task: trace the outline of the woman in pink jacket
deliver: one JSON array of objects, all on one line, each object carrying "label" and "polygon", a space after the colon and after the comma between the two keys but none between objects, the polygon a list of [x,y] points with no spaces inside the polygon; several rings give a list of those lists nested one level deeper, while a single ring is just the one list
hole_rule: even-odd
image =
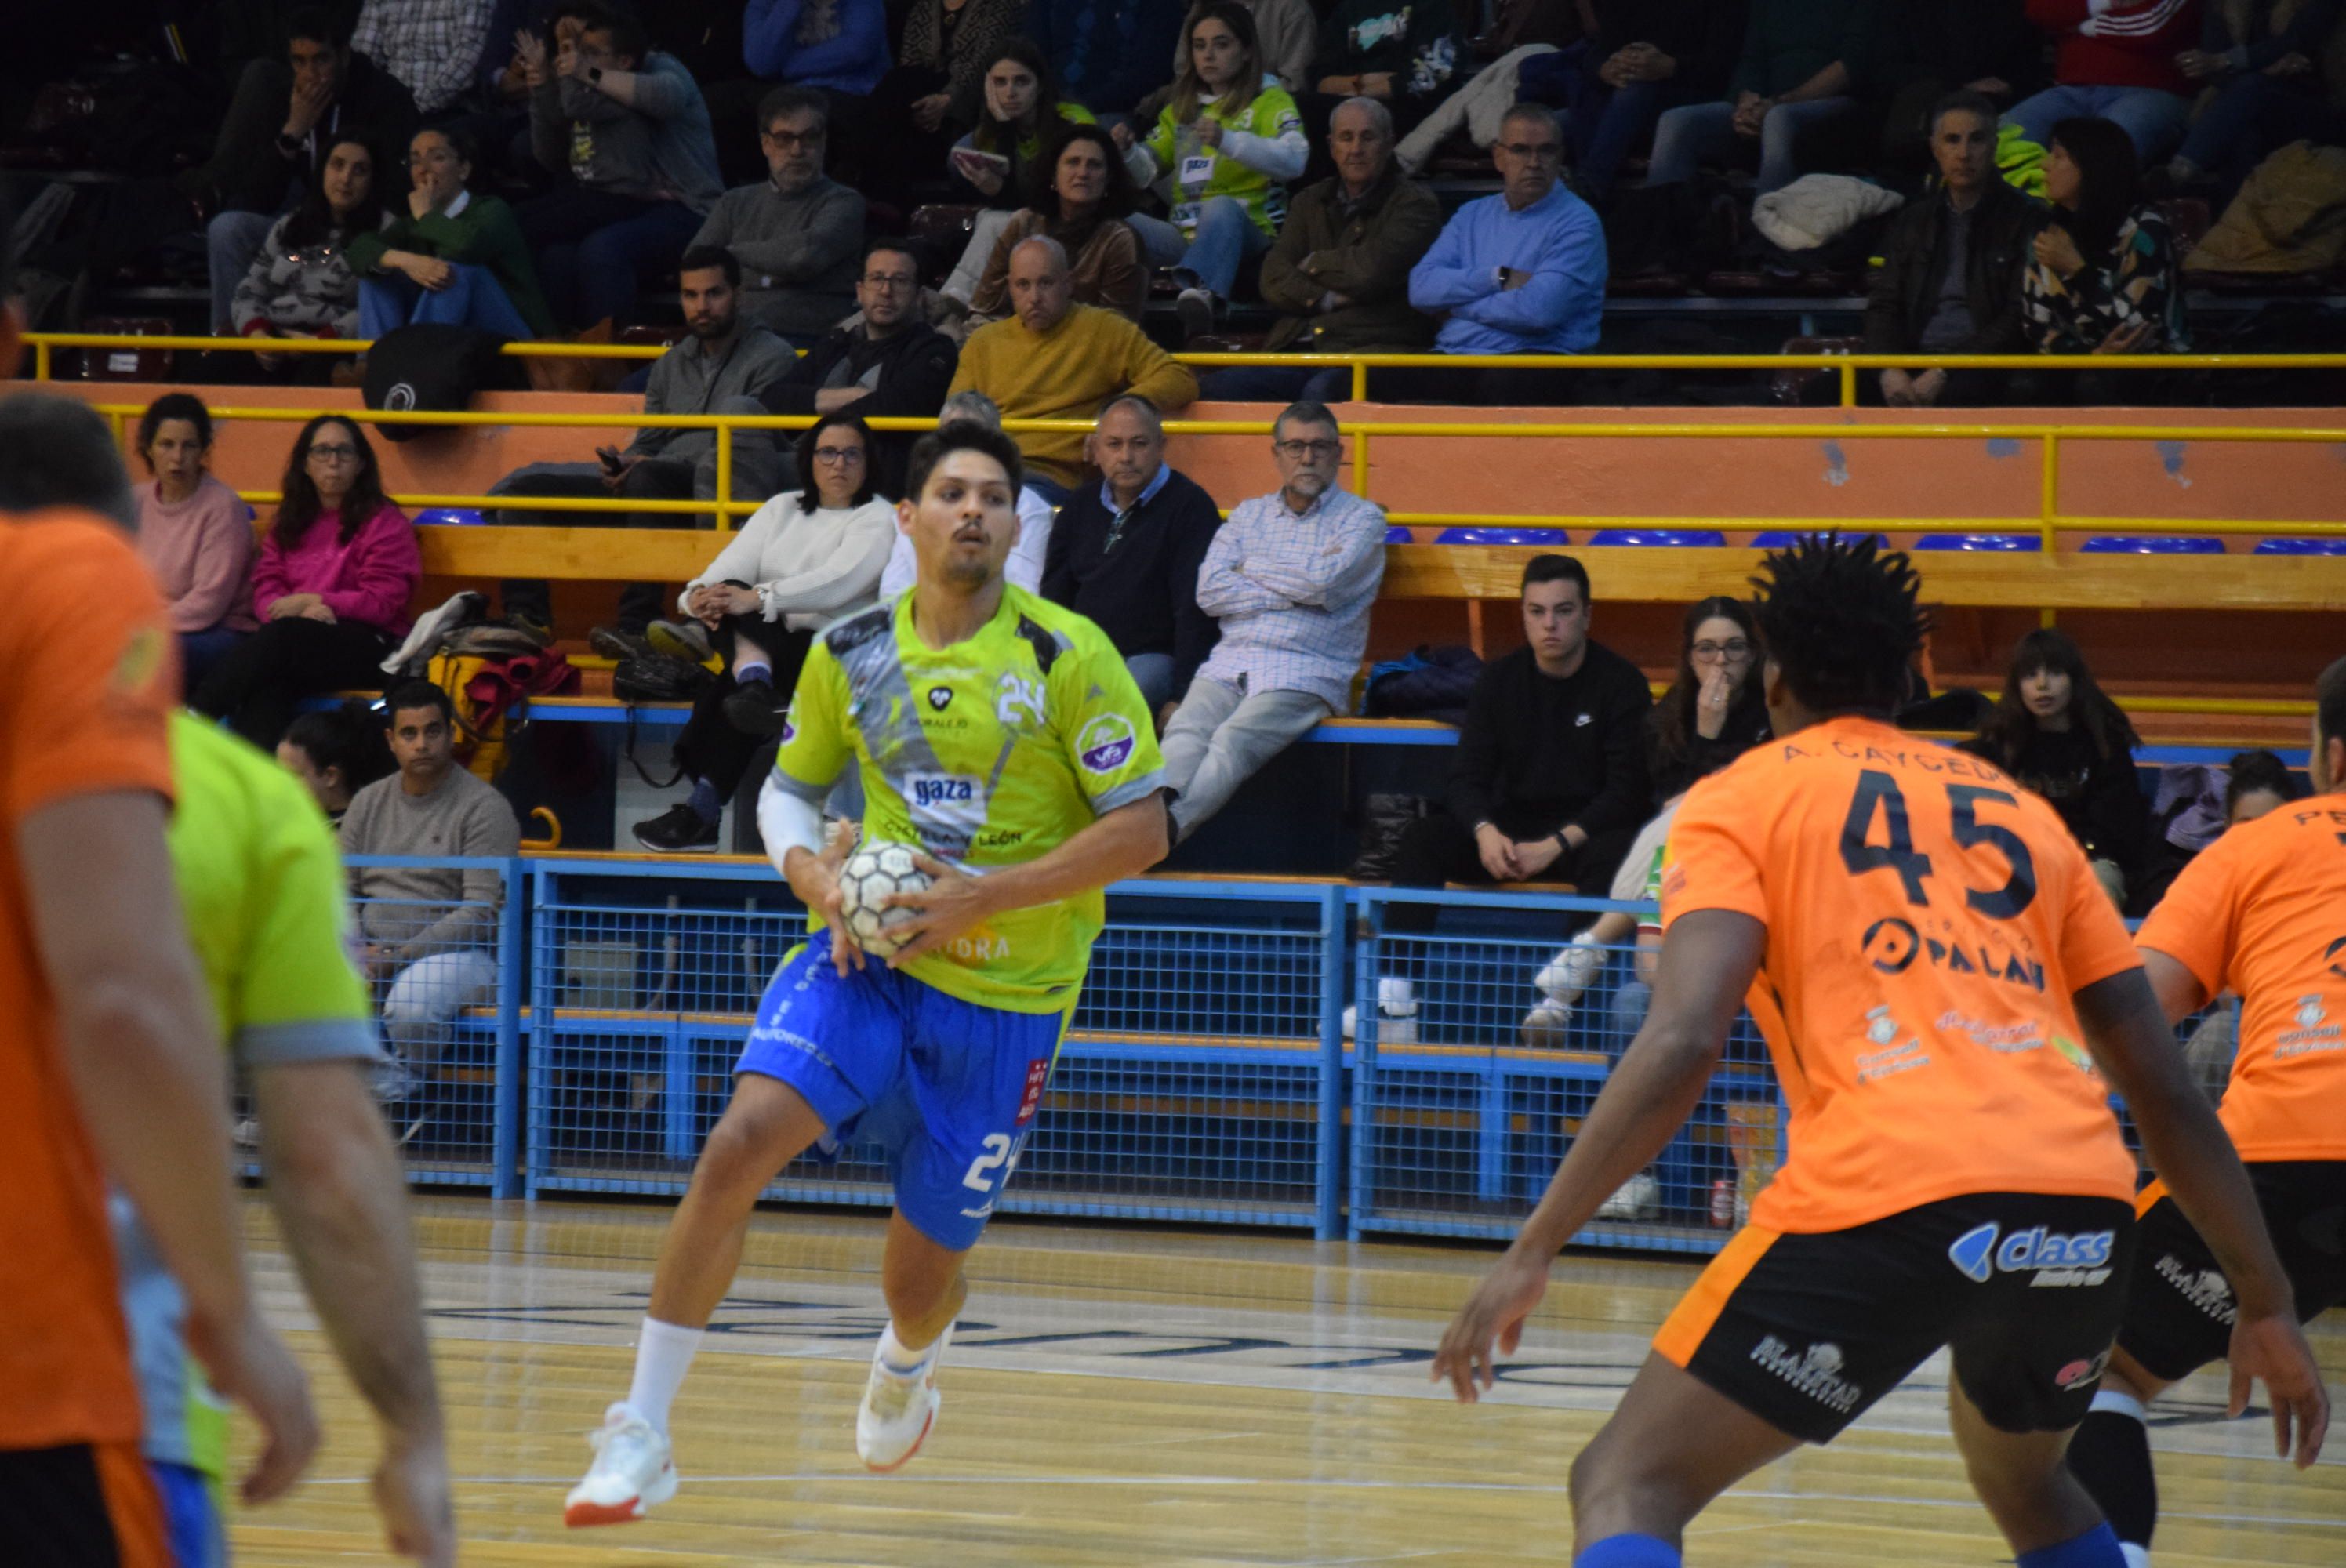
[{"label": "woman in pink jacket", "polygon": [[380,691],[384,677],[379,663],[403,640],[411,624],[405,606],[422,572],[413,525],[383,494],[376,455],[357,423],[342,416],[326,413],[304,424],[290,455],[276,520],[261,546],[253,576],[253,607],[261,627],[219,663],[194,693],[192,707],[228,722],[262,749],[273,749],[304,696],[359,687]]}]

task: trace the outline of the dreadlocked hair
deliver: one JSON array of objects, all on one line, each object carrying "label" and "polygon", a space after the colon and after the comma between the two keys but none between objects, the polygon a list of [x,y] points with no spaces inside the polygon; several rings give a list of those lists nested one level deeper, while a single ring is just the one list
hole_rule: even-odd
[{"label": "dreadlocked hair", "polygon": [[1908,670],[1931,625],[1918,603],[1922,578],[1904,552],[1883,550],[1875,535],[1846,536],[1836,531],[1804,538],[1763,557],[1762,576],[1753,578],[1755,615],[1769,654],[1799,702],[1817,715],[1854,710],[1886,714],[1895,708],[1907,687]]}]

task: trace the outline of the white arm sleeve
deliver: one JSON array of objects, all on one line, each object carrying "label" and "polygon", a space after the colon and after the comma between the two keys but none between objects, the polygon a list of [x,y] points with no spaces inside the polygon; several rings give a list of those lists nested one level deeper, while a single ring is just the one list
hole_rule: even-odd
[{"label": "white arm sleeve", "polygon": [[781,787],[770,772],[760,788],[756,816],[767,854],[779,874],[782,872],[788,851],[800,847],[820,856],[823,847],[823,820],[821,806]]}]

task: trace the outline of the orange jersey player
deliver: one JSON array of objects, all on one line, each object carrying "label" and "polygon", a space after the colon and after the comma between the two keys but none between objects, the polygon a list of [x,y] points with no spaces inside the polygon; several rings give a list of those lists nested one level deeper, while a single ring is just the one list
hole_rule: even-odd
[{"label": "orange jersey player", "polygon": [[2327,1402],[2244,1172],[2183,1064],[2121,923],[2059,819],[1990,765],[1905,736],[1886,719],[1925,627],[1908,558],[1835,535],[1769,555],[1758,601],[1773,740],[1692,788],[1672,830],[1661,896],[1666,933],[1649,1014],[1523,1233],[1444,1335],[1433,1369],[1471,1401],[1543,1295],[1555,1254],[1617,1186],[1658,1155],[1704,1092],[1739,1006],[1748,1002],[1766,1037],[1790,1112],[1787,1162],[1736,1236],[1668,1319],[1616,1412],[1572,1466],[1576,1568],[1677,1568],[1683,1528],[1719,1492],[1805,1441],[1826,1442],[1941,1348],[1953,1347],[1952,1428],[1976,1490],[2024,1568],[2118,1568],[2119,1543],[2061,1459],[2111,1352],[2132,1254],[2134,1166],[2106,1102],[2113,1085],[2132,1105],[2151,1158],[2240,1287],[2231,1351],[2237,1380],[2263,1376],[2310,1464],[2327,1422]]},{"label": "orange jersey player", "polygon": [[[2297,1317],[2305,1321],[2346,1300],[2346,658],[2319,677],[2309,770],[2316,794],[2228,831],[2185,870],[2136,936],[2151,983],[2170,1021],[2180,1021],[2227,990],[2243,998],[2237,1055],[2218,1115],[2245,1166],[2294,1290]],[[2110,1369],[2071,1451],[2070,1465],[2107,1513],[2132,1565],[2147,1563],[2157,1503],[2143,1409],[2164,1388],[2224,1354],[2243,1299],[2227,1266],[2160,1182],[2137,1198],[2138,1230],[2127,1310]]]}]

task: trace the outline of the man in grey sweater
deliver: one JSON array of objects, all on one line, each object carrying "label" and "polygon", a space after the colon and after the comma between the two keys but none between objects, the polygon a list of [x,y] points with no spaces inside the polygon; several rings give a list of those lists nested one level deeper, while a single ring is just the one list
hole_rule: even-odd
[{"label": "man in grey sweater", "polygon": [[767,181],[726,191],[694,239],[693,247],[714,246],[729,249],[744,269],[741,310],[745,317],[802,347],[811,347],[856,308],[854,290],[867,207],[862,195],[826,177],[822,171],[829,121],[828,101],[818,89],[786,85],[770,92],[760,105],[760,142],[770,175]]},{"label": "man in grey sweater", "polygon": [[[388,865],[351,869],[351,882],[366,977],[382,991],[384,1033],[395,1055],[380,1092],[388,1103],[412,1101],[421,1085],[419,1076],[444,1047],[447,1026],[464,1008],[493,1001],[499,978],[495,952],[502,881],[495,870]],[[341,845],[345,856],[400,856],[435,860],[511,857],[518,852],[519,827],[511,807],[494,788],[454,763],[454,706],[440,687],[420,679],[398,687],[388,698],[387,735],[399,771],[358,791],[342,821]]]},{"label": "man in grey sweater", "polygon": [[[797,362],[790,346],[763,328],[743,323],[739,314],[740,264],[729,250],[695,246],[679,263],[679,300],[690,335],[653,362],[643,407],[646,414],[768,413],[759,395],[787,375]],[[710,499],[716,494],[716,431],[643,426],[625,449],[600,448],[597,463],[530,463],[496,482],[493,495],[617,496],[650,500]],[[781,487],[781,456],[771,432],[746,431],[733,436],[730,493],[734,499],[762,502]],[[597,632],[597,649],[622,657],[641,653],[640,633],[665,607],[659,585],[630,584],[621,594],[616,629]],[[500,524],[667,528],[691,525],[692,514],[566,513],[516,509],[497,514]],[[543,631],[552,627],[548,587],[542,580],[507,580],[502,593],[507,616]]]},{"label": "man in grey sweater", "polygon": [[522,204],[516,212],[551,310],[565,327],[578,328],[624,317],[635,303],[640,279],[664,272],[715,204],[721,188],[709,113],[699,87],[679,60],[650,50],[639,23],[600,0],[589,0],[573,11],[582,24],[575,43],[565,42],[549,61],[544,41],[526,33],[518,46],[531,85],[531,145],[536,160],[562,179],[554,192]]}]

